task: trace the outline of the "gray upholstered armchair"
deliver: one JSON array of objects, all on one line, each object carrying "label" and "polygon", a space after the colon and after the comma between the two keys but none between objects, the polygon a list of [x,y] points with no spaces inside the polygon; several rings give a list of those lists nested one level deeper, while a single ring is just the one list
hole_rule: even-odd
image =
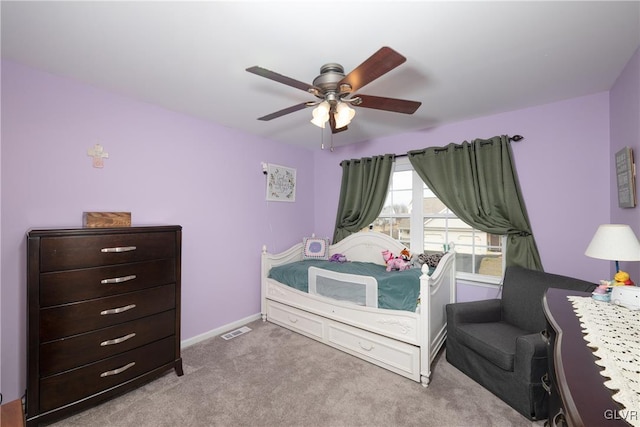
[{"label": "gray upholstered armchair", "polygon": [[541,379],[548,369],[546,344],[540,333],[547,327],[541,301],[546,290],[551,287],[591,292],[597,285],[578,279],[516,267],[507,267],[503,283],[502,299],[496,299],[450,304],[446,305],[447,325],[446,358],[454,366],[479,383],[529,419],[543,419],[547,417],[547,394],[543,388]]}]

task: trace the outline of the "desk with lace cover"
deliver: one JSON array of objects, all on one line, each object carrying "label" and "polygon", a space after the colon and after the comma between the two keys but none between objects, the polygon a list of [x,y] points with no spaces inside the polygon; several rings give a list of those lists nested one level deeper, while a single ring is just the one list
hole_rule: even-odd
[{"label": "desk with lace cover", "polygon": [[606,377],[601,374],[602,368],[596,364],[597,358],[585,339],[580,321],[568,296],[590,297],[589,293],[579,292],[550,288],[543,299],[544,310],[548,325],[549,383],[549,426],[630,426],[624,419],[631,420],[634,425],[640,416],[640,408],[625,408],[612,398],[614,391],[605,386]]}]

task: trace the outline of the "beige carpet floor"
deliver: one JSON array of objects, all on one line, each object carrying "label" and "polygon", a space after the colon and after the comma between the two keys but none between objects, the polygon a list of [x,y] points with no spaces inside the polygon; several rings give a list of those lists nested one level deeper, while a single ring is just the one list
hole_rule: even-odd
[{"label": "beige carpet floor", "polygon": [[319,426],[326,427],[372,426],[542,426],[543,422],[531,422],[448,363],[442,351],[434,365],[431,383],[427,389],[417,383],[273,324],[256,321],[247,325],[252,331],[227,341],[217,337],[198,343],[183,350],[184,376],[178,377],[172,372],[134,391],[54,424],[55,427],[115,426],[119,427],[204,426]]}]

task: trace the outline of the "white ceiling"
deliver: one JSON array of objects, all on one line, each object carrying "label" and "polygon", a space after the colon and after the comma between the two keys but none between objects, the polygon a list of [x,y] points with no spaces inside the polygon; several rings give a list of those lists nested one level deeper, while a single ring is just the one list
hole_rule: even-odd
[{"label": "white ceiling", "polygon": [[414,116],[355,107],[358,113],[347,131],[332,136],[335,146],[432,127],[450,122],[537,105],[608,90],[640,44],[640,1],[534,1],[530,2],[326,1],[265,1],[151,2],[147,1],[1,2],[2,57],[230,127],[273,140],[315,148],[331,138],[328,128],[323,132],[310,123],[311,109],[301,110],[265,123],[256,118],[314,98],[302,91],[244,71],[255,64],[311,85],[324,63],[338,62],[349,72],[383,46],[389,46],[406,57],[408,61],[358,91],[365,94],[413,100],[423,102]]}]

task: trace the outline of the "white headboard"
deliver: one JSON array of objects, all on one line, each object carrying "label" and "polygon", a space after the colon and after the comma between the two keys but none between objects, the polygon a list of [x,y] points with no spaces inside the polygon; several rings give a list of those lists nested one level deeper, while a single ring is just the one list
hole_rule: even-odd
[{"label": "white headboard", "polygon": [[395,256],[399,256],[401,251],[406,247],[396,240],[387,235],[373,231],[361,231],[350,235],[336,244],[330,246],[329,251],[330,256],[337,253],[345,255],[349,261],[355,261],[368,262],[385,265],[385,262],[382,255],[382,251],[387,250],[391,251]]}]

